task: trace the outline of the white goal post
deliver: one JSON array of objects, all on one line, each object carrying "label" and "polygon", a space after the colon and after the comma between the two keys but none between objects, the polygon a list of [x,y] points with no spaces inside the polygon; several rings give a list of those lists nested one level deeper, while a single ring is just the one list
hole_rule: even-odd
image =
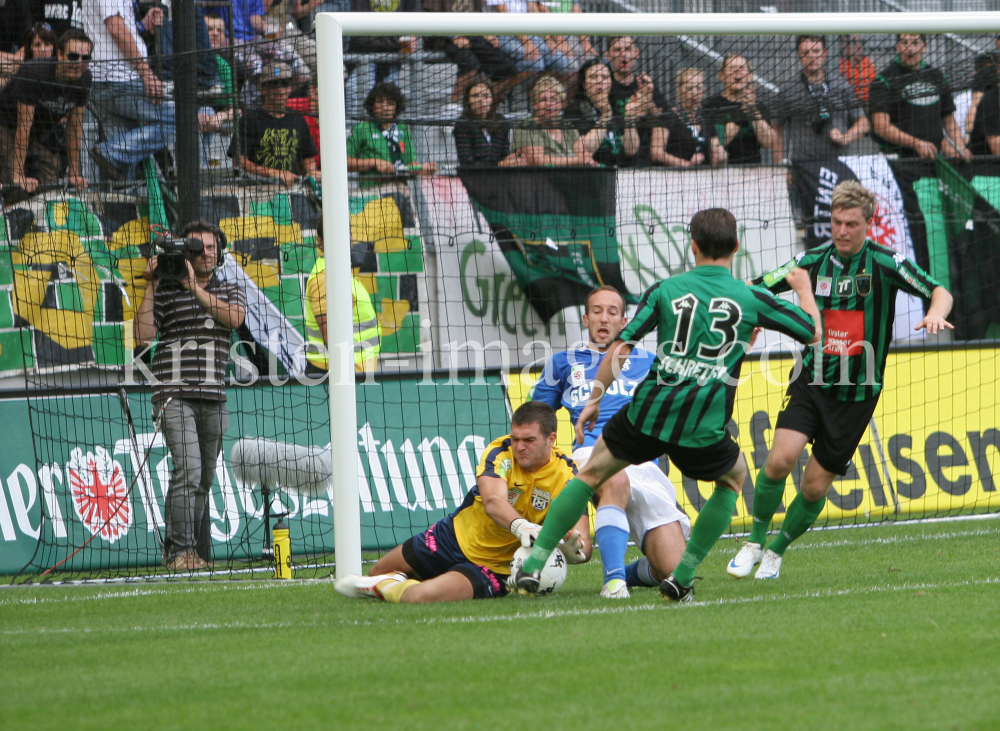
[{"label": "white goal post", "polygon": [[[343,36],[388,35],[442,36],[471,35],[703,36],[708,35],[820,35],[866,33],[983,33],[1000,31],[1000,12],[937,12],[927,13],[592,14],[375,13],[319,13],[316,20],[320,133],[322,138],[323,200],[326,251],[334,262],[350,262],[350,228],[347,168]],[[351,344],[353,339],[350,266],[333,266],[326,268],[328,343],[344,345],[331,347],[329,389],[336,565],[336,577],[362,572],[355,382]]]}]

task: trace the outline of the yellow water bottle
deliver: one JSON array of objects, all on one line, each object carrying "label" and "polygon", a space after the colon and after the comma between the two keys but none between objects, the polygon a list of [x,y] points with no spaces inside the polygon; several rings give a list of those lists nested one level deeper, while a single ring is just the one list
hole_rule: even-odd
[{"label": "yellow water bottle", "polygon": [[292,579],[292,574],[289,529],[287,524],[280,518],[279,522],[274,525],[273,532],[273,536],[275,571],[275,578],[280,579]]}]

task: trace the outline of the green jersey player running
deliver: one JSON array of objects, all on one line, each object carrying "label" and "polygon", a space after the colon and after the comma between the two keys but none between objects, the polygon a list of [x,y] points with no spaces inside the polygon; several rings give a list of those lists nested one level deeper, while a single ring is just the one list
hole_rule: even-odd
[{"label": "green jersey player running", "polygon": [[[607,422],[584,470],[554,499],[531,556],[509,580],[520,593],[535,593],[539,583],[539,570],[562,537],[578,521],[592,495],[604,482],[627,466],[642,464],[666,453],[684,475],[717,483],[714,491],[701,510],[680,563],[660,585],[660,593],[674,601],[689,600],[695,569],[729,525],[747,468],[739,447],[726,428],[732,413],[740,369],[755,328],[762,327],[782,332],[805,344],[818,340],[818,310],[808,286],[803,286],[802,309],[775,296],[763,288],[750,286],[733,278],[729,269],[739,245],[735,217],[723,208],[696,212],[690,226],[694,270],[655,283],[643,296],[632,321],[609,348],[596,375],[591,398],[576,422],[577,441],[583,444],[585,428],[598,420],[600,399],[621,371],[634,343],[656,328],[658,333],[657,364],[635,390],[632,400]],[[787,274],[793,281],[808,282],[808,274],[796,268]]]},{"label": "green jersey player running", "polygon": [[[823,345],[805,349],[800,376],[792,379],[777,420],[771,449],[755,483],[752,530],[748,540],[726,568],[734,578],[745,578],[759,562],[756,579],[778,579],[783,556],[790,543],[807,531],[817,519],[836,475],[846,475],[850,461],[871,420],[881,392],[888,349],[891,340],[897,291],[901,290],[931,300],[927,313],[914,329],[934,334],[954,327],[945,319],[952,308],[952,296],[915,264],[900,254],[865,238],[877,205],[875,196],[855,180],[837,184],[832,197],[832,243],[804,252],[786,265],[758,280],[774,294],[794,289],[802,296],[802,284],[797,278],[794,283],[784,275],[789,269],[807,270],[806,290],[814,290],[822,313]],[[769,524],[783,496],[786,479],[809,441],[814,447],[803,473],[799,492],[786,512],[779,534],[764,548]]]}]

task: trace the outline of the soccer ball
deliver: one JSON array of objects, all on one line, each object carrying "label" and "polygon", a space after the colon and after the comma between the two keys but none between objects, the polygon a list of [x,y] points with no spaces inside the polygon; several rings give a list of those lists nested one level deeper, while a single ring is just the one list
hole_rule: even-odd
[{"label": "soccer ball", "polygon": [[[541,571],[538,594],[551,594],[558,590],[566,580],[567,574],[567,562],[562,552],[557,547],[552,553]],[[511,563],[511,574],[521,567],[523,563],[531,554],[533,548],[521,546],[515,553]]]}]

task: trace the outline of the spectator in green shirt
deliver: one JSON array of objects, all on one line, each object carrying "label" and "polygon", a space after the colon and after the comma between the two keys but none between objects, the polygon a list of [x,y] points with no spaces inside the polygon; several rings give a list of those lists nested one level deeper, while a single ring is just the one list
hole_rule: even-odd
[{"label": "spectator in green shirt", "polygon": [[364,173],[366,177],[386,178],[409,174],[430,175],[438,171],[434,162],[417,162],[407,124],[396,121],[405,108],[405,100],[399,88],[393,83],[382,83],[374,86],[367,96],[364,107],[371,120],[361,122],[354,127],[347,143],[348,171]]}]

